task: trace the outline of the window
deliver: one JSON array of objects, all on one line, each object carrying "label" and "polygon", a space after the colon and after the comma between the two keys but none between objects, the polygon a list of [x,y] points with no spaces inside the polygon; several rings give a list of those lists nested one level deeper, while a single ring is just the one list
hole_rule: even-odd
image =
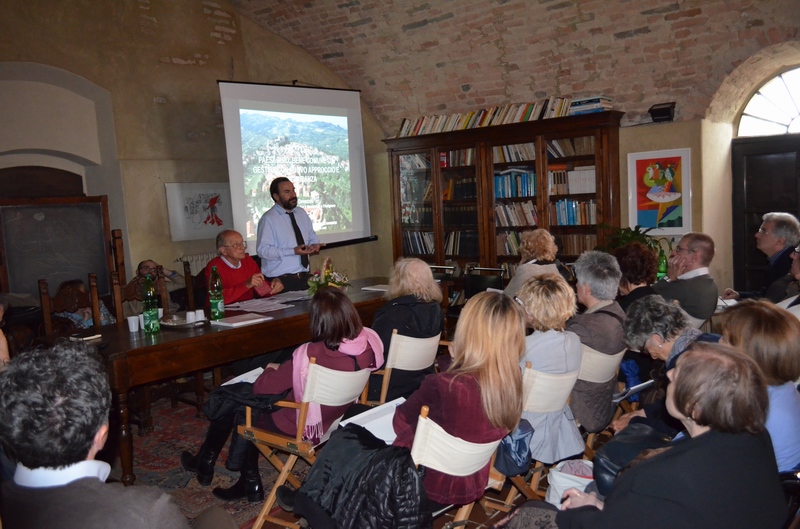
[{"label": "window", "polygon": [[778,75],[763,85],[750,100],[745,108],[740,121],[738,132],[738,136],[760,136],[793,133],[800,133],[800,67]]}]

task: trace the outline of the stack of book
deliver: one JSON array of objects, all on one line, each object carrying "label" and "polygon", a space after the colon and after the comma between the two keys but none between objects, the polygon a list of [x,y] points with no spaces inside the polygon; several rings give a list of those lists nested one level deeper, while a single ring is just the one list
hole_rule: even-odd
[{"label": "stack of book", "polygon": [[415,136],[475,128],[539,120],[569,115],[573,100],[568,97],[549,97],[535,102],[517,103],[495,106],[477,111],[447,115],[440,115],[420,116],[414,120],[408,119],[403,119],[397,137]]},{"label": "stack of book", "polygon": [[612,99],[605,96],[600,95],[579,99],[573,100],[570,106],[569,113],[570,116],[591,113],[602,112],[613,109]]},{"label": "stack of book", "polygon": [[506,204],[495,204],[495,211],[496,225],[502,227],[535,226],[538,224],[538,218],[537,207],[531,200],[524,202],[518,202]]}]

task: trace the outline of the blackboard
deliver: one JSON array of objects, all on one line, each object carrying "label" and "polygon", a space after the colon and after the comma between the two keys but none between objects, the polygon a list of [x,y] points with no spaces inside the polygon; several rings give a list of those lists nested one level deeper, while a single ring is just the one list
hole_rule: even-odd
[{"label": "blackboard", "polygon": [[38,279],[46,279],[52,296],[60,282],[71,279],[82,279],[86,284],[88,273],[97,273],[99,294],[106,295],[110,292],[109,271],[113,265],[110,249],[110,235],[106,196],[98,197],[63,198],[5,201],[0,201],[0,286],[4,292],[29,293],[38,298]]}]

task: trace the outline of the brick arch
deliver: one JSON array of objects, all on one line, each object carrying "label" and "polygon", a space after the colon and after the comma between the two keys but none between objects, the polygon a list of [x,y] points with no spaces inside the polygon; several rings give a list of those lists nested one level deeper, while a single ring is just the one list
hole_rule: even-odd
[{"label": "brick arch", "polygon": [[800,40],[794,40],[767,47],[743,61],[725,78],[714,95],[706,113],[706,119],[714,122],[737,124],[743,110],[756,91],[767,81],[779,74],[790,69],[800,66]]}]

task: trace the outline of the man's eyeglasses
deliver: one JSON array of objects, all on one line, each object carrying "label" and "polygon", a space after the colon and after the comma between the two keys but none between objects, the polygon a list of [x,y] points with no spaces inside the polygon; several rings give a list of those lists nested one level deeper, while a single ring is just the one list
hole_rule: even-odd
[{"label": "man's eyeglasses", "polygon": [[772,233],[763,228],[759,228],[757,232],[763,235],[768,235]]},{"label": "man's eyeglasses", "polygon": [[695,251],[686,247],[676,246],[675,250],[673,251],[676,253],[686,252],[689,253],[694,253]]},{"label": "man's eyeglasses", "polygon": [[225,245],[222,247],[226,247],[238,249],[246,249],[247,247],[247,241],[243,241],[243,242],[230,245]]},{"label": "man's eyeglasses", "polygon": [[141,271],[147,272],[148,271],[156,271],[158,267],[143,266],[138,269]]}]

